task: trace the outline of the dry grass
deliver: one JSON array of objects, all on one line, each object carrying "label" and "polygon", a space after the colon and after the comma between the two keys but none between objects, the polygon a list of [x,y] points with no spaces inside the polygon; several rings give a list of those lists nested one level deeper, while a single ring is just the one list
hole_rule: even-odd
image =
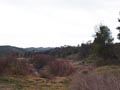
[{"label": "dry grass", "polygon": [[103,66],[105,67],[100,67],[91,72],[87,73],[88,74],[81,73],[77,73],[72,77],[71,90],[120,90],[120,67],[118,66]]},{"label": "dry grass", "polygon": [[37,77],[33,77],[31,76],[29,77],[6,77],[8,78],[4,77],[1,77],[0,80],[0,90],[69,90],[68,88],[69,80],[67,78],[63,77],[57,77],[56,79],[48,80],[50,79],[45,79]]},{"label": "dry grass", "polygon": [[112,66],[103,66],[95,69],[95,72],[98,73],[120,73],[120,66],[114,65],[110,65]]}]

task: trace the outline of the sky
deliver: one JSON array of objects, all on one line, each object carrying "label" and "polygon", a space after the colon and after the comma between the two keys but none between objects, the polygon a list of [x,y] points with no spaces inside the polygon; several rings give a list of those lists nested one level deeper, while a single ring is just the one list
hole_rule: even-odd
[{"label": "sky", "polygon": [[107,25],[110,29],[115,40],[116,43],[118,41],[117,36],[118,30],[117,32],[116,27],[120,25],[117,21],[117,20],[120,16],[119,17],[120,5],[120,0],[0,0],[0,45],[9,45],[21,47],[56,47],[66,45],[70,45],[75,46],[82,43],[86,43],[87,41],[95,39],[92,37],[95,33],[95,27],[101,24]]}]

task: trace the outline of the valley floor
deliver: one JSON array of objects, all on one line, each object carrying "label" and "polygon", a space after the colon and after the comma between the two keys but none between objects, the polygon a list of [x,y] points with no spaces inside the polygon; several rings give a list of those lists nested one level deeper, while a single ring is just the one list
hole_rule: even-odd
[{"label": "valley floor", "polygon": [[[113,65],[109,66],[96,67],[83,65],[76,65],[79,63],[74,63],[78,68],[76,73],[68,77],[55,77],[52,79],[48,79],[32,76],[20,76],[4,77],[0,77],[0,90],[120,90],[120,66]],[[111,87],[112,84],[115,87]],[[88,88],[90,89],[87,89]]]},{"label": "valley floor", "polygon": [[50,80],[41,78],[33,77],[0,77],[0,90],[70,90],[68,89],[69,85],[69,80],[67,78],[63,77],[58,77],[55,79]]}]

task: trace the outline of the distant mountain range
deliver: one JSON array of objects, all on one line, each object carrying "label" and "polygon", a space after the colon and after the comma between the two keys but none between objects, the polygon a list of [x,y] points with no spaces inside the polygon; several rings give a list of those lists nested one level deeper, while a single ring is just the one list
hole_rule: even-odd
[{"label": "distant mountain range", "polygon": [[53,49],[49,47],[47,48],[40,47],[38,48],[31,47],[29,48],[22,48],[13,46],[5,45],[4,46],[0,46],[0,56],[5,56],[17,54],[24,54],[26,52],[44,52],[48,50]]},{"label": "distant mountain range", "polygon": [[24,53],[26,51],[24,49],[12,46],[11,46],[5,45],[7,46],[0,46],[0,56],[6,56],[15,54],[19,53],[20,54]]},{"label": "distant mountain range", "polygon": [[36,47],[31,47],[29,48],[24,48],[24,50],[31,52],[43,52],[47,51],[54,48],[49,47],[46,48],[42,47],[34,48]]}]

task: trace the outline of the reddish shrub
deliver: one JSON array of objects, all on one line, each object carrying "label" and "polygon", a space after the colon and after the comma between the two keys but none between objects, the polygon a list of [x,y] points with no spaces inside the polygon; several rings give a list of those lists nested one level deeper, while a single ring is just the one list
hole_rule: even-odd
[{"label": "reddish shrub", "polygon": [[0,75],[3,74],[3,73],[8,66],[9,66],[10,60],[7,58],[5,58],[1,57],[0,60]]},{"label": "reddish shrub", "polygon": [[26,61],[27,60],[20,60],[14,57],[8,57],[4,58],[0,58],[0,75],[26,75],[32,73],[30,72],[31,68],[29,65]]},{"label": "reddish shrub", "polygon": [[49,65],[51,73],[55,74],[53,75],[64,76],[69,75],[73,73],[75,70],[75,69],[71,63],[69,61],[65,60],[58,60],[51,62]]},{"label": "reddish shrub", "polygon": [[9,65],[9,67],[8,71],[11,71],[11,74],[18,75],[27,75],[33,73],[31,71],[32,69],[29,64],[25,61],[25,58],[24,60],[20,60],[16,59],[17,60],[13,60]]},{"label": "reddish shrub", "polygon": [[42,54],[41,55],[37,55],[33,56],[31,60],[30,61],[37,70],[41,69],[42,68],[50,62],[54,60],[55,59],[51,56]]}]

